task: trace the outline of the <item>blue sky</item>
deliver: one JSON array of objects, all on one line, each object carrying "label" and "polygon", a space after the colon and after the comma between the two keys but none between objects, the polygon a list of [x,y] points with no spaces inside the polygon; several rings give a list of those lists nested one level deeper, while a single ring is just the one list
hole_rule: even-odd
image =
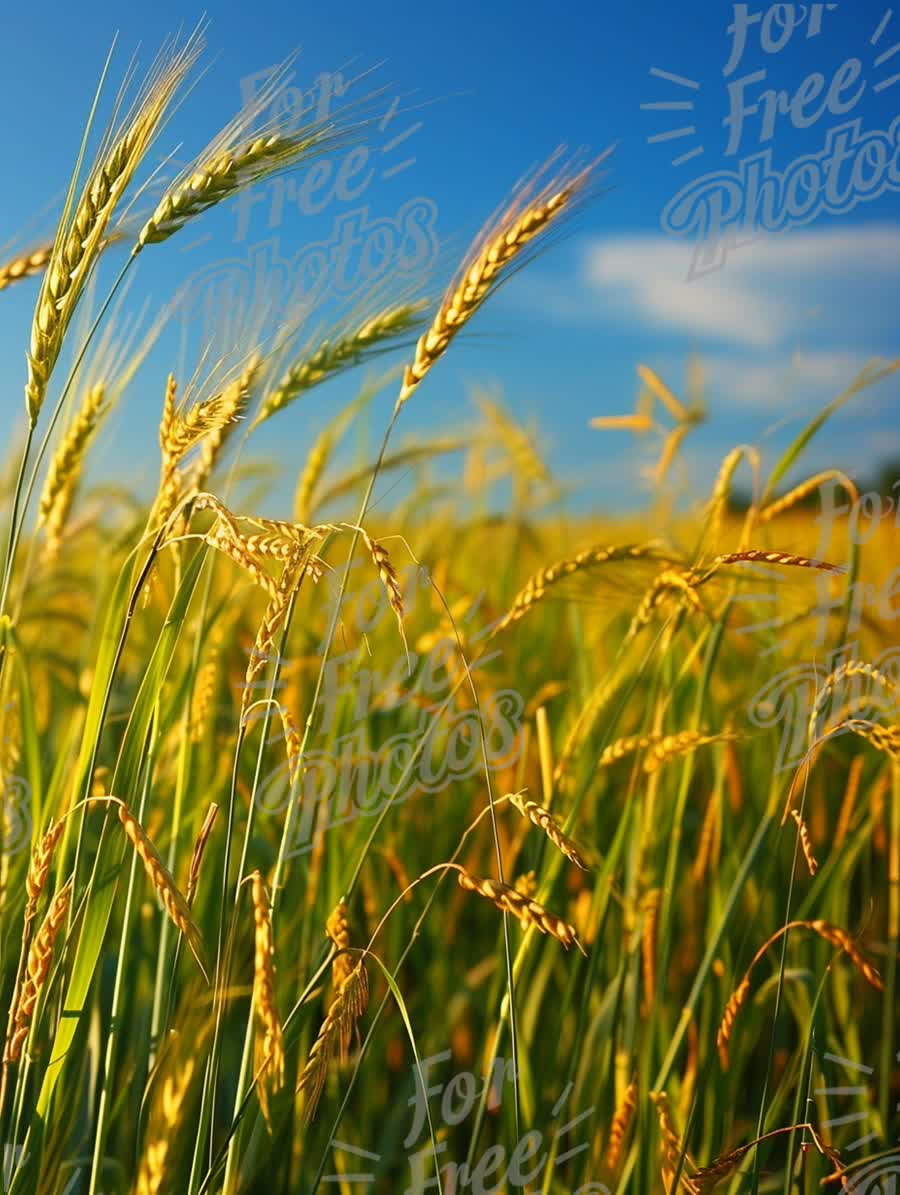
[{"label": "blue sky", "polygon": [[[400,435],[465,426],[473,383],[495,389],[518,417],[538,428],[553,470],[572,486],[572,508],[602,510],[649,499],[638,472],[654,455],[626,435],[589,430],[591,416],[631,411],[638,393],[636,363],[649,363],[680,393],[691,354],[703,361],[709,422],[689,438],[678,483],[701,493],[725,452],[737,442],[757,443],[769,463],[816,409],[846,386],[869,357],[900,357],[897,281],[900,276],[900,172],[891,162],[891,129],[900,108],[900,12],[870,0],[808,5],[797,27],[784,26],[792,6],[720,5],[698,0],[625,6],[572,3],[550,10],[461,2],[439,14],[418,4],[308,6],[261,0],[251,6],[229,2],[210,9],[208,68],[155,148],[188,159],[233,115],[257,77],[299,47],[290,101],[356,78],[341,103],[382,87],[364,159],[338,155],[303,199],[302,178],[257,189],[252,204],[228,205],[144,257],[126,298],[129,311],[149,300],[151,312],[191,279],[195,299],[211,277],[290,279],[343,236],[358,235],[372,257],[406,231],[417,263],[431,264],[432,294],[518,178],[564,143],[597,153],[616,142],[600,193],[557,244],[505,287],[405,409]],[[112,77],[118,78],[136,49],[147,64],[168,32],[195,24],[200,12],[161,0],[151,7],[49,2],[39,6],[9,6],[2,19],[10,54],[0,81],[7,163],[20,163],[0,192],[0,240],[26,246],[52,229],[52,205],[67,183],[95,83],[114,32],[119,36]],[[197,316],[182,339],[163,336],[97,447],[107,473],[149,485],[156,469],[155,430],[166,371],[196,363],[203,321]],[[900,381],[892,378],[858,399],[821,434],[806,459],[809,470],[829,463],[863,476],[887,455],[900,456]],[[711,257],[717,267],[690,279],[699,237],[677,222],[704,214],[724,236],[736,234],[728,212],[747,202],[754,172],[793,197],[770,208],[775,230]],[[355,393],[355,381],[344,378],[280,416],[259,438],[292,479],[322,421]],[[0,377],[6,424],[21,417],[25,343],[37,285],[32,281],[0,295]],[[309,323],[336,318],[339,282],[328,276],[329,295]],[[387,394],[372,416],[373,433],[392,402]],[[408,285],[413,275],[391,266],[393,285]],[[288,479],[274,492],[276,505],[291,493]],[[783,228],[785,212],[793,212],[798,226]]]}]

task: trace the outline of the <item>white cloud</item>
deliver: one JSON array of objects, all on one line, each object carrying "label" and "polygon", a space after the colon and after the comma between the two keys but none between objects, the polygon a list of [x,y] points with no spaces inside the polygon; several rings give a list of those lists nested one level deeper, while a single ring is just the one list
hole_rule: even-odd
[{"label": "white cloud", "polygon": [[585,280],[607,314],[620,310],[647,326],[697,338],[768,349],[812,332],[830,337],[843,328],[854,333],[868,329],[889,330],[895,325],[885,323],[885,305],[900,268],[900,225],[880,224],[806,231],[763,238],[732,252],[721,270],[688,280],[693,245],[662,235],[620,235],[588,241],[583,262]]},{"label": "white cloud", "polygon": [[708,393],[713,397],[756,410],[780,411],[791,419],[803,414],[805,407],[814,412],[850,384],[871,358],[848,351],[806,351],[759,361],[736,354],[728,356],[704,356],[703,365]]}]

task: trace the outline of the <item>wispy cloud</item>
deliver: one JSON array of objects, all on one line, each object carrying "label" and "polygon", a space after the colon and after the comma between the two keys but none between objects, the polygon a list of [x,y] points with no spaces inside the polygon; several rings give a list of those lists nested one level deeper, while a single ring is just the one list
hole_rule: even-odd
[{"label": "wispy cloud", "polygon": [[703,358],[703,367],[709,392],[712,398],[760,411],[782,412],[791,416],[803,415],[805,407],[814,412],[853,381],[871,358],[863,354],[846,351],[829,351],[823,350],[771,356],[762,362],[740,353],[725,356],[709,355]]},{"label": "wispy cloud", "polygon": [[592,240],[584,246],[583,275],[606,313],[622,310],[649,327],[702,339],[762,348],[782,345],[805,333],[824,335],[843,329],[855,339],[867,324],[874,331],[885,328],[883,303],[895,282],[900,264],[900,225],[881,224],[816,230],[763,238],[734,252],[721,270],[689,281],[687,275],[693,246],[661,235],[624,235]]}]

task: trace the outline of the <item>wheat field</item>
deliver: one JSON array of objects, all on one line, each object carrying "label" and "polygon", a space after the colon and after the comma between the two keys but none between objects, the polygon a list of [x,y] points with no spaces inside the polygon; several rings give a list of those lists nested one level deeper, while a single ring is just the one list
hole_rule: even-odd
[{"label": "wheat field", "polygon": [[[899,1090],[896,959],[900,938],[900,728],[897,723],[897,537],[893,498],[867,494],[837,470],[809,475],[803,453],[827,417],[895,373],[900,362],[876,362],[823,398],[822,411],[768,472],[748,446],[729,452],[703,500],[673,511],[663,496],[685,440],[706,415],[638,361],[639,411],[593,421],[598,463],[616,437],[662,429],[649,515],[562,517],[540,444],[509,407],[485,397],[471,435],[399,440],[406,404],[428,403],[428,377],[498,287],[596,194],[602,159],[557,157],[508,197],[458,264],[442,298],[378,293],[321,340],[294,349],[262,338],[190,374],[151,372],[153,331],[128,335],[113,301],[136,261],[245,187],[315,159],[358,133],[358,112],[290,133],[245,110],[143,208],[141,176],[202,56],[201,34],[168,45],[105,132],[87,134],[55,235],[0,267],[0,303],[35,303],[24,390],[25,439],[9,428],[0,624],[2,994],[8,1013],[0,1092],[4,1192],[79,1195],[355,1192],[804,1192],[849,1189],[874,1157],[892,1182]],[[158,487],[149,498],[93,477],[89,459],[105,421],[147,377],[159,399]],[[256,429],[276,419],[299,446],[292,507],[273,513],[261,500],[253,467]],[[314,437],[306,431],[303,396],[356,369],[357,396]],[[342,448],[375,394],[394,401],[381,446],[350,463]],[[822,547],[824,493],[845,506]],[[101,258],[119,272],[109,294],[91,283]],[[483,497],[499,480],[512,497],[499,514]],[[409,492],[383,504],[379,484],[401,476]]]}]

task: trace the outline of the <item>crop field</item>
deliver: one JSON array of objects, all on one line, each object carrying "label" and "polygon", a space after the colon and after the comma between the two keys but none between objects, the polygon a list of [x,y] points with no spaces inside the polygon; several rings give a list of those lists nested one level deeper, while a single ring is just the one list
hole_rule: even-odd
[{"label": "crop field", "polygon": [[[899,492],[806,466],[805,452],[831,415],[863,406],[900,364],[878,359],[822,396],[821,410],[772,468],[747,444],[726,455],[707,493],[675,510],[664,490],[705,407],[637,360],[638,409],[593,420],[597,469],[630,436],[658,438],[648,513],[561,515],[560,485],[514,404],[481,394],[478,420],[458,436],[404,436],[404,417],[492,297],[599,192],[605,160],[559,154],[505,197],[485,196],[483,233],[459,257],[443,296],[379,293],[316,341],[267,337],[155,373],[159,328],[126,323],[128,270],[243,189],[317,159],[355,133],[358,111],[292,132],[258,119],[273,97],[265,92],[147,203],[141,182],[197,67],[201,36],[165,47],[145,81],[122,96],[108,127],[87,130],[55,237],[0,265],[0,306],[34,302],[21,427],[9,427],[2,483],[0,989],[7,1014],[0,1092],[3,1191],[15,1195],[309,1195],[320,1191],[577,1193],[892,1191],[900,1173],[897,955],[900,948]],[[111,414],[125,421],[135,378],[158,394],[158,442],[141,449],[159,484],[150,496],[90,468],[94,444]],[[275,510],[255,436],[275,421],[292,443],[291,500]],[[303,400],[340,375],[356,392],[312,435]],[[389,420],[371,443],[356,432],[386,400]],[[92,282],[99,261],[113,264],[112,293]]]}]

